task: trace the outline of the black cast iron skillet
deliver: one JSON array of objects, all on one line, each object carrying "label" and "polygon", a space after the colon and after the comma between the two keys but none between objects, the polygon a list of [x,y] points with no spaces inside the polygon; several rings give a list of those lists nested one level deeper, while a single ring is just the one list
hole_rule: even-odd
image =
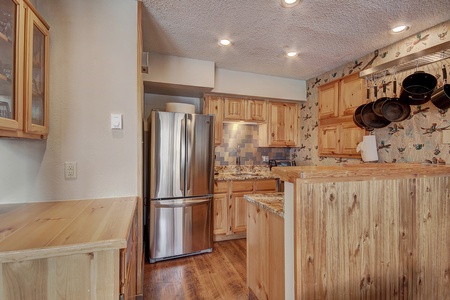
[{"label": "black cast iron skillet", "polygon": [[[384,117],[382,111],[382,106],[384,102],[390,99],[390,98],[386,96],[386,84],[384,80],[383,81],[383,93],[384,97],[379,98],[374,101],[372,107],[374,112],[377,116]],[[377,98],[376,91],[375,93],[375,98]]]},{"label": "black cast iron skillet", "polygon": [[394,122],[399,122],[404,120],[410,116],[411,110],[410,106],[406,103],[401,101],[396,95],[396,91],[397,83],[395,78],[393,84],[393,97],[385,101],[382,105],[382,113],[385,118],[389,121]]},{"label": "black cast iron skillet", "polygon": [[[385,117],[376,115],[373,109],[373,103],[369,103],[365,105],[364,106],[361,111],[361,117],[362,121],[367,127],[374,128],[381,128],[385,127],[391,123],[391,122],[386,119]],[[376,95],[376,91],[375,89],[375,93]]]},{"label": "black cast iron skillet", "polygon": [[[354,113],[353,118],[354,123],[359,127],[368,131],[373,131],[373,128],[368,127],[364,124],[362,120],[361,114],[363,107],[367,104],[363,104],[359,106],[358,106]],[[367,98],[366,97],[368,103],[369,101],[370,95],[370,91],[368,87],[367,90],[367,94],[366,92]]]},{"label": "black cast iron skillet", "polygon": [[446,109],[450,107],[450,84],[447,84],[447,72],[444,64],[442,67],[444,85],[438,89],[435,90],[432,95],[431,98],[432,103],[437,107],[441,109]]}]

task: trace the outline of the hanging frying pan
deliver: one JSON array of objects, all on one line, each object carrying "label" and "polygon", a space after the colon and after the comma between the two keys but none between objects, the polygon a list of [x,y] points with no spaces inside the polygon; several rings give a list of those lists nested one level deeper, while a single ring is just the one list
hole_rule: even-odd
[{"label": "hanging frying pan", "polygon": [[399,122],[404,120],[410,116],[411,110],[410,106],[407,103],[400,101],[396,94],[397,83],[394,77],[393,86],[393,97],[383,103],[382,108],[382,113],[385,118],[389,121],[394,122]]},{"label": "hanging frying pan", "polygon": [[[373,103],[368,103],[362,108],[361,115],[362,121],[367,127],[374,128],[381,128],[385,127],[391,123],[391,122],[386,119],[385,117],[376,115],[373,110]],[[375,98],[376,99],[377,88],[375,84],[374,90]]]},{"label": "hanging frying pan", "polygon": [[441,109],[446,109],[450,107],[450,84],[447,83],[447,72],[444,64],[442,67],[443,77],[443,82],[444,82],[443,86],[438,89],[435,90],[432,95],[431,98],[432,103],[437,107]]},{"label": "hanging frying pan", "polygon": [[[363,108],[366,104],[361,104],[363,105],[358,106],[354,113],[353,118],[354,123],[359,127],[368,131],[373,131],[373,128],[368,127],[363,123],[361,115],[361,112]],[[370,93],[370,89],[367,87],[366,97],[367,101],[367,103],[369,103]]]},{"label": "hanging frying pan", "polygon": [[384,97],[379,98],[374,101],[372,105],[374,106],[372,106],[374,113],[378,116],[383,117],[382,108],[383,103],[388,100],[390,99],[390,98],[386,96],[386,84],[384,79],[383,82],[383,93]]},{"label": "hanging frying pan", "polygon": [[410,105],[418,105],[423,104],[429,101],[434,90],[437,84],[437,80],[434,76],[423,71],[417,71],[413,74],[408,76],[403,80],[402,85],[402,89],[400,95],[400,100]]}]

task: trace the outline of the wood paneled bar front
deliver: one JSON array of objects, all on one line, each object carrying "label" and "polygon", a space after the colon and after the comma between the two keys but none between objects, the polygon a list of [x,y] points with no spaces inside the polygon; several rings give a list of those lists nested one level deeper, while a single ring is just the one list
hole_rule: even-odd
[{"label": "wood paneled bar front", "polygon": [[295,279],[291,286],[286,285],[286,295],[296,299],[450,299],[450,166],[443,165],[403,164],[363,164],[332,166],[275,167],[271,170],[285,181],[285,220],[293,219],[292,223],[285,222],[285,226],[292,226],[292,238],[285,241],[285,247],[293,249],[292,254],[287,253],[285,266],[294,265],[291,275],[286,268],[286,277],[292,275]]}]

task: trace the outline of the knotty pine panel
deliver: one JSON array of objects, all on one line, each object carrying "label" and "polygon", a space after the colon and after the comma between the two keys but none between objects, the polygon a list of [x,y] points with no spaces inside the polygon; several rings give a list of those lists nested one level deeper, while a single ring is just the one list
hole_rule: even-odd
[{"label": "knotty pine panel", "polygon": [[418,178],[326,183],[300,183],[296,191],[301,200],[296,203],[296,219],[295,224],[296,244],[296,298],[315,299],[450,299],[450,217],[449,177],[444,177]]}]

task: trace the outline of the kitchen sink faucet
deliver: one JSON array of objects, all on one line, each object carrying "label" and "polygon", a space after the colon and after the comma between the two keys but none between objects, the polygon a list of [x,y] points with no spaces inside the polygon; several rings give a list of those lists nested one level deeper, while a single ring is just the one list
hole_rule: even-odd
[{"label": "kitchen sink faucet", "polygon": [[236,149],[236,161],[237,169],[236,173],[240,175],[241,173],[241,164],[240,149],[240,145],[238,145]]}]

